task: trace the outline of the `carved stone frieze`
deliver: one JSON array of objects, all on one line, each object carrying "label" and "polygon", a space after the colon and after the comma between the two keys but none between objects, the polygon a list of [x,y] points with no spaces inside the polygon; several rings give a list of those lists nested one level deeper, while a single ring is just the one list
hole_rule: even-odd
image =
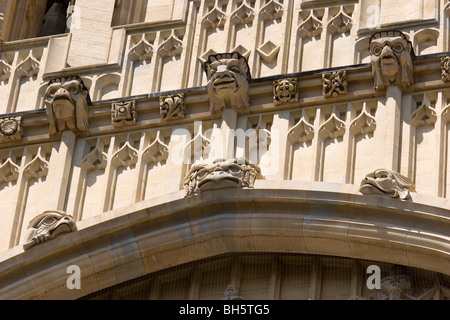
[{"label": "carved stone frieze", "polygon": [[446,56],[441,58],[441,78],[443,82],[449,82],[450,80],[450,56]]},{"label": "carved stone frieze", "polygon": [[347,80],[346,82],[347,74],[345,70],[343,71],[339,71],[327,73],[322,74],[322,82],[323,86],[322,91],[323,96],[328,97],[335,97],[339,95],[343,95],[347,94]]},{"label": "carved stone frieze", "polygon": [[402,32],[394,30],[390,31],[381,31],[374,34],[370,37],[369,44],[371,58],[372,74],[374,81],[374,89],[377,91],[385,91],[389,85],[395,84],[402,89],[406,89],[412,86],[414,82],[414,69],[412,61],[412,55],[414,55],[411,43]]},{"label": "carved stone frieze", "polygon": [[21,118],[22,117],[19,116],[15,117],[11,117],[0,119],[0,143],[10,141],[15,141],[20,140],[22,136],[22,131]]},{"label": "carved stone frieze", "polygon": [[65,212],[57,210],[44,211],[44,212],[40,214],[30,221],[25,237],[25,241],[22,247],[26,250],[30,248],[35,245],[45,242],[54,238],[58,235],[62,233],[73,232],[76,228],[76,224],[72,216],[66,214]]},{"label": "carved stone frieze", "polygon": [[402,200],[407,200],[410,196],[410,192],[415,191],[415,187],[413,182],[406,177],[396,172],[390,170],[384,169],[378,169],[371,173],[370,173],[362,180],[360,188],[360,192],[365,195],[376,194],[382,195],[388,197],[395,198],[399,198]]},{"label": "carved stone frieze", "polygon": [[210,105],[210,113],[216,113],[220,112],[225,108],[233,108],[236,110],[246,110],[249,106],[249,86],[248,82],[250,78],[249,69],[246,58],[236,51],[232,53],[226,53],[210,55],[204,65],[205,71],[208,79],[207,88]]},{"label": "carved stone frieze", "polygon": [[262,175],[259,166],[252,164],[240,158],[229,160],[222,160],[211,163],[194,164],[186,176],[184,183],[184,188],[186,192],[186,196],[194,195],[206,190],[226,188],[253,188],[256,179],[265,179]]},{"label": "carved stone frieze", "polygon": [[279,105],[285,103],[294,102],[298,101],[297,94],[297,78],[290,78],[286,79],[276,80],[273,82],[274,104]]},{"label": "carved stone frieze", "polygon": [[176,94],[165,96],[160,96],[160,111],[161,119],[165,121],[169,120],[182,119],[185,117],[185,113],[184,94]]},{"label": "carved stone frieze", "polygon": [[45,102],[47,115],[49,123],[50,136],[68,129],[75,132],[77,131],[84,132],[88,130],[89,123],[88,118],[88,110],[89,94],[87,89],[84,85],[82,79],[77,76],[71,77],[64,77],[51,80],[45,94]]},{"label": "carved stone frieze", "polygon": [[111,117],[112,125],[116,128],[122,127],[128,125],[134,125],[137,120],[137,114],[136,110],[135,101],[133,100],[131,101],[121,102],[117,103],[113,103],[111,109]]}]

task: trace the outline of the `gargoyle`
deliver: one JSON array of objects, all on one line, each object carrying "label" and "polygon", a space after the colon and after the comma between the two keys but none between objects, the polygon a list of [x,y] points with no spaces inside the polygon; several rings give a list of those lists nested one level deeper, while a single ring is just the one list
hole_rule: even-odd
[{"label": "gargoyle", "polygon": [[40,214],[30,221],[25,238],[25,242],[22,247],[26,250],[37,244],[42,243],[54,238],[59,234],[67,232],[71,232],[76,229],[76,225],[74,219],[69,215],[65,214],[65,212],[57,210],[44,211],[44,212]]},{"label": "gargoyle", "polygon": [[232,160],[224,160],[216,161],[211,164],[199,164],[193,165],[191,169],[186,176],[184,182],[184,186],[187,196],[193,195],[206,190],[226,188],[242,188],[244,187],[253,188],[255,179],[264,179],[258,166],[250,163],[242,159],[234,159]]},{"label": "gargoyle", "polygon": [[84,132],[88,130],[88,105],[90,102],[88,91],[79,77],[75,76],[74,77],[58,78],[50,81],[45,96],[45,102],[47,115],[49,122],[49,127],[50,135],[54,135],[58,132],[68,129],[74,131],[79,131]]},{"label": "gargoyle", "polygon": [[412,60],[414,53],[411,43],[402,32],[394,30],[390,31],[381,31],[374,34],[370,37],[369,44],[371,57],[372,75],[374,79],[374,90],[379,91],[385,90],[389,85],[394,84],[403,89],[409,88],[414,82],[414,70]]},{"label": "gargoyle", "polygon": [[369,173],[361,183],[360,192],[364,194],[378,194],[383,195],[389,197],[395,198],[399,197],[400,199],[405,200],[410,197],[410,191],[414,191],[415,189],[414,183],[404,176],[396,172],[384,169],[378,169],[371,173]]},{"label": "gargoyle", "polygon": [[249,107],[249,84],[250,76],[249,69],[246,58],[237,52],[226,53],[210,55],[204,66],[208,81],[207,88],[210,104],[210,113],[217,113],[228,107],[234,108],[235,110],[246,109]]}]

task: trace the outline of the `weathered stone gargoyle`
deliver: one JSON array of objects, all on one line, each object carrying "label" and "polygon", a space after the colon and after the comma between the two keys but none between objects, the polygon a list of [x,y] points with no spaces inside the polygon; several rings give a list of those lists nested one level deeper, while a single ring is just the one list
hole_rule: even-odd
[{"label": "weathered stone gargoyle", "polygon": [[25,237],[25,241],[22,247],[26,250],[37,244],[45,242],[54,238],[59,234],[74,231],[76,228],[76,224],[72,216],[65,214],[65,212],[57,210],[48,210],[40,214],[30,221]]},{"label": "weathered stone gargoyle", "polygon": [[378,169],[371,173],[370,173],[362,180],[360,188],[360,192],[367,195],[372,194],[377,194],[393,198],[399,198],[406,201],[410,196],[410,191],[414,191],[415,189],[414,183],[406,177],[396,172],[384,169]]},{"label": "weathered stone gargoyle", "polygon": [[414,71],[412,57],[414,54],[411,43],[402,32],[395,30],[389,31],[381,31],[374,34],[370,37],[369,44],[370,53],[371,57],[372,75],[374,79],[374,87],[375,91],[385,91],[389,85],[394,84],[402,89],[406,89],[412,86],[414,82]]},{"label": "weathered stone gargoyle", "polygon": [[191,169],[186,176],[184,183],[184,188],[186,192],[186,196],[194,195],[206,190],[228,188],[253,188],[256,179],[264,179],[258,166],[254,164],[250,164],[242,158],[216,161],[212,163],[205,164],[205,163],[193,165]]},{"label": "weathered stone gargoyle", "polygon": [[226,53],[210,55],[204,65],[204,69],[208,79],[207,88],[209,99],[211,113],[217,113],[226,108],[232,107],[236,110],[246,110],[249,106],[249,87],[250,73],[246,58],[236,51],[232,53]]},{"label": "weathered stone gargoyle", "polygon": [[88,130],[88,104],[90,100],[87,88],[85,87],[81,78],[74,76],[75,77],[59,78],[50,81],[45,96],[45,102],[47,115],[49,122],[49,126],[50,136],[67,129],[74,131],[84,132]]}]

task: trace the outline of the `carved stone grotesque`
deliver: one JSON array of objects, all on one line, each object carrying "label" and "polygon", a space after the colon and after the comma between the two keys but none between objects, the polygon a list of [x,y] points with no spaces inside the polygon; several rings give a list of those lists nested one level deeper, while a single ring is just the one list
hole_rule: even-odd
[{"label": "carved stone grotesque", "polygon": [[394,84],[403,89],[409,88],[414,82],[414,72],[412,60],[413,51],[411,43],[402,32],[394,30],[392,31],[381,31],[374,34],[370,37],[369,43],[371,57],[372,73],[374,80],[374,89],[377,91],[385,91],[389,85]]},{"label": "carved stone grotesque", "polygon": [[400,199],[404,200],[408,199],[410,195],[410,191],[414,191],[415,187],[413,182],[406,177],[396,172],[384,169],[378,169],[371,173],[369,173],[361,183],[360,192],[367,195],[370,194],[379,194],[388,197],[395,198],[399,197]]},{"label": "carved stone grotesque", "polygon": [[258,166],[254,164],[250,164],[243,159],[235,159],[231,160],[221,160],[206,164],[194,164],[184,180],[184,188],[186,192],[186,196],[194,195],[206,190],[226,188],[253,188],[255,179],[264,179]]},{"label": "carved stone grotesque", "polygon": [[236,110],[247,109],[249,106],[249,86],[248,82],[250,78],[249,69],[246,58],[236,51],[232,53],[226,53],[210,55],[204,66],[208,81],[207,86],[211,113],[217,113],[226,108],[232,107]]},{"label": "carved stone grotesque", "polygon": [[75,76],[74,77],[60,78],[55,79],[50,82],[46,91],[45,100],[46,109],[49,122],[50,135],[56,134],[58,132],[68,129],[75,132],[77,131],[84,132],[88,130],[88,102],[90,101],[88,91],[79,77]]},{"label": "carved stone grotesque", "polygon": [[71,216],[66,214],[62,211],[54,210],[56,211],[52,211],[48,210],[50,211],[45,211],[30,221],[25,238],[25,242],[22,247],[26,250],[37,244],[45,242],[54,238],[59,234],[73,231],[77,228],[74,220]]},{"label": "carved stone grotesque", "polygon": [[297,78],[289,78],[287,79],[276,80],[273,82],[274,104],[277,105],[285,103],[294,102],[298,101],[297,94]]}]

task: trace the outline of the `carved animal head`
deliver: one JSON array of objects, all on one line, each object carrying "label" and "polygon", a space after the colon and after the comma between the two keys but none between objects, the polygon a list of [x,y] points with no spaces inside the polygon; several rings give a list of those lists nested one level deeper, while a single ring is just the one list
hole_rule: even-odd
[{"label": "carved animal head", "polygon": [[26,250],[37,244],[47,241],[54,238],[59,234],[66,232],[70,232],[75,230],[76,226],[75,222],[71,216],[66,214],[62,211],[54,210],[56,211],[45,211],[30,221],[27,232],[25,237],[25,241],[23,248]]},{"label": "carved animal head", "polygon": [[248,82],[250,78],[249,68],[245,57],[241,56],[238,52],[210,55],[204,66],[208,81],[207,86],[210,104],[210,110],[213,114],[222,111],[224,108],[231,107],[237,110],[242,109],[246,109],[249,105],[249,86]]},{"label": "carved animal head", "polygon": [[390,197],[395,198],[399,197],[400,199],[404,200],[408,199],[410,195],[410,191],[414,191],[414,183],[404,176],[396,172],[384,169],[380,169],[368,174],[365,179],[361,183],[360,192],[364,194],[379,194]]},{"label": "carved animal head", "polygon": [[260,169],[257,165],[250,164],[242,159],[234,159],[227,161],[223,160],[217,161],[211,164],[199,164],[193,165],[191,169],[186,176],[184,183],[184,186],[188,196],[198,193],[202,191],[214,189],[229,188],[248,187],[252,188],[256,179],[263,179]]},{"label": "carved animal head", "polygon": [[88,127],[88,105],[90,102],[88,91],[80,78],[75,76],[76,77],[58,78],[50,81],[45,96],[45,103],[50,126],[50,133],[51,135],[67,129],[74,131],[87,131]]},{"label": "carved animal head", "polygon": [[381,31],[374,34],[370,37],[369,43],[371,57],[372,73],[374,80],[374,89],[377,91],[384,91],[389,85],[394,84],[403,89],[410,87],[414,82],[414,78],[412,58],[414,54],[411,43],[402,32],[394,30],[392,31]]}]

